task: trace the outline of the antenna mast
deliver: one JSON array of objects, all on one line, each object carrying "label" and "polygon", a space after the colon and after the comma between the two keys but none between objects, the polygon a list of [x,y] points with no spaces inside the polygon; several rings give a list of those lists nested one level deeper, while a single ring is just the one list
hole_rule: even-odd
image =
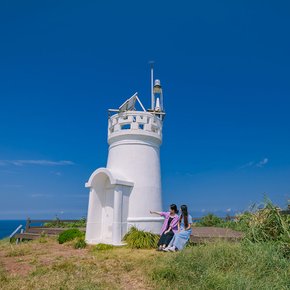
[{"label": "antenna mast", "polygon": [[150,64],[151,76],[151,110],[154,110],[155,104],[155,98],[153,90],[154,84],[154,61],[150,61],[149,64]]}]

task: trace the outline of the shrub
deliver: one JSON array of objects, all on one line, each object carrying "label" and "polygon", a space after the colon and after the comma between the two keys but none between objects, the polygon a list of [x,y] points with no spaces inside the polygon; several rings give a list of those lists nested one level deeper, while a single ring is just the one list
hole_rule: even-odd
[{"label": "shrub", "polygon": [[201,218],[200,223],[199,221],[198,226],[205,226],[209,227],[214,226],[219,226],[224,223],[223,219],[220,218],[211,213]]},{"label": "shrub", "polygon": [[77,229],[70,229],[61,233],[58,237],[58,241],[61,245],[62,244],[69,241],[74,240],[76,238],[83,237],[84,235],[84,233]]},{"label": "shrub", "polygon": [[55,228],[85,228],[86,226],[86,220],[85,218],[81,218],[81,219],[75,222],[63,222],[58,218],[57,217],[54,221],[50,222],[44,223],[44,227]]},{"label": "shrub", "polygon": [[86,218],[81,218],[81,219],[75,222],[68,223],[64,223],[66,227],[79,228],[85,228],[86,226]]},{"label": "shrub", "polygon": [[54,228],[55,227],[59,228],[63,224],[57,216],[53,221],[49,222],[43,224],[44,227]]},{"label": "shrub", "polygon": [[80,237],[78,238],[77,238],[74,244],[74,248],[77,249],[82,249],[86,247],[87,245],[84,237]]},{"label": "shrub", "polygon": [[130,231],[125,235],[123,239],[127,244],[128,248],[144,249],[148,249],[157,247],[157,244],[159,239],[159,235],[154,234],[150,232],[146,232],[141,230],[139,230],[135,227],[131,227]]}]

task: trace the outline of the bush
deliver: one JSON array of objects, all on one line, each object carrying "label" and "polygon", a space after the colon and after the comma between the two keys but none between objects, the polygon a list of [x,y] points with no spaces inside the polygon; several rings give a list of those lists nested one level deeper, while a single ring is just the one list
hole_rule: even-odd
[{"label": "bush", "polygon": [[77,238],[74,244],[74,248],[77,249],[82,249],[86,247],[87,245],[84,237],[80,237],[78,238]]},{"label": "bush", "polygon": [[74,238],[84,237],[84,233],[77,229],[70,229],[63,232],[58,236],[58,240],[59,244],[63,244],[64,243],[76,239]]},{"label": "bush", "polygon": [[44,224],[44,227],[55,228],[85,228],[86,226],[86,220],[85,218],[81,218],[81,219],[75,222],[63,222],[58,218],[57,217],[54,221],[50,222]]},{"label": "bush", "polygon": [[214,226],[220,226],[224,223],[223,219],[222,219],[218,217],[211,213],[201,218],[200,222],[196,225],[201,226],[211,227]]},{"label": "bush", "polygon": [[141,230],[139,230],[135,227],[131,227],[130,231],[125,235],[123,239],[127,244],[129,248],[141,249],[145,249],[156,248],[159,239],[159,235],[154,234],[150,232],[146,232]]},{"label": "bush", "polygon": [[81,219],[75,222],[65,223],[64,222],[65,226],[65,227],[80,228],[85,228],[86,226],[86,220],[85,218],[81,218]]}]

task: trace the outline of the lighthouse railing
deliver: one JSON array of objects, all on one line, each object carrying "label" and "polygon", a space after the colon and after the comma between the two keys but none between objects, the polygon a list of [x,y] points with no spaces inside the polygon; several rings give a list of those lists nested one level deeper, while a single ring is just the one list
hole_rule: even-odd
[{"label": "lighthouse railing", "polygon": [[156,116],[150,113],[146,112],[127,111],[122,113],[116,114],[109,118],[108,130],[109,135],[124,130],[140,130],[149,132],[157,134],[161,139],[162,135],[162,121]]}]

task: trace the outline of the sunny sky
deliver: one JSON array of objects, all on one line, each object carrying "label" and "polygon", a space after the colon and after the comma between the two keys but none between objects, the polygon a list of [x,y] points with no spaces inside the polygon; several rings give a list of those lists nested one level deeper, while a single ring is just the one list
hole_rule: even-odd
[{"label": "sunny sky", "polygon": [[71,1],[27,1],[1,0],[0,8],[0,219],[37,218],[79,218],[86,215],[89,191],[83,186],[94,169],[107,165],[107,109],[117,107],[136,91],[147,108],[150,102],[150,79],[148,61],[155,60],[155,76],[161,79],[164,91],[166,114],[163,144],[161,148],[163,199],[164,209],[171,203],[187,203],[193,216],[198,216],[210,211],[223,215],[245,209],[252,203],[262,201],[264,193],[281,206],[285,206],[290,196],[290,28],[290,1]]}]

